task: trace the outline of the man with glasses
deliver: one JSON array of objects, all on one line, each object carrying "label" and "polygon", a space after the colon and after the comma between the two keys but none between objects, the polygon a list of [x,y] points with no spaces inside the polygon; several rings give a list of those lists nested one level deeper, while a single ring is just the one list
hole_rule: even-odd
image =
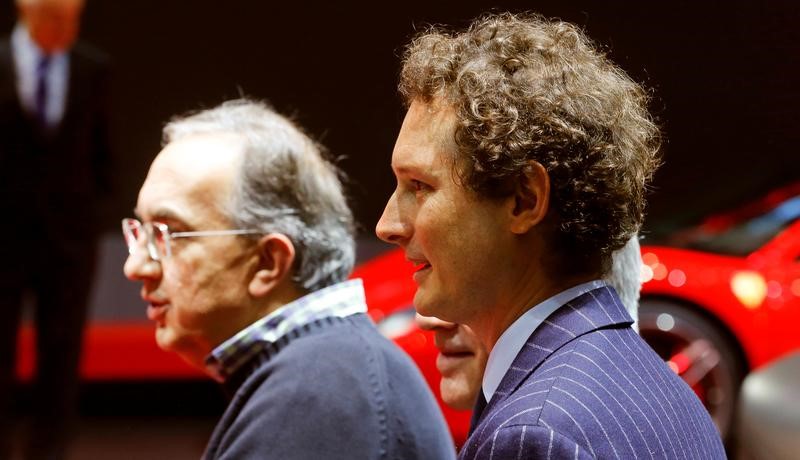
[{"label": "man with glasses", "polygon": [[136,208],[137,219],[124,219],[123,230],[130,253],[123,270],[129,279],[142,282],[141,296],[148,304],[147,317],[156,323],[156,341],[163,350],[173,351],[217,380],[234,396],[206,448],[205,458],[453,458],[453,445],[432,395],[410,359],[379,334],[367,316],[361,280],[345,281],[354,263],[353,221],[335,167],[323,158],[318,147],[292,123],[258,102],[234,101],[169,123],[164,130],[165,147],[157,156],[140,191]]}]

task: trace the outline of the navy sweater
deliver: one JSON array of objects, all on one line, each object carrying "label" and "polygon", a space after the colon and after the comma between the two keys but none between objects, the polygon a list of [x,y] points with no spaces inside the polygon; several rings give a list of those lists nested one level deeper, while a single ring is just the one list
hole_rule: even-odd
[{"label": "navy sweater", "polygon": [[233,393],[233,398],[213,433],[205,454],[205,459],[448,459],[456,457],[453,444],[443,418],[430,391],[415,366],[405,354],[380,334],[366,314],[360,314],[342,318],[325,318],[294,331],[258,355],[226,381],[226,388]]}]

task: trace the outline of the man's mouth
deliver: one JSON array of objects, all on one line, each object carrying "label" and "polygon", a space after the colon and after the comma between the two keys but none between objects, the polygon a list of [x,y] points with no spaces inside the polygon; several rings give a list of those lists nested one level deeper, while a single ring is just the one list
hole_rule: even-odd
[{"label": "man's mouth", "polygon": [[468,351],[440,351],[440,353],[437,357],[436,362],[436,366],[440,373],[444,375],[452,372],[467,364],[468,360],[475,359],[475,353]]},{"label": "man's mouth", "polygon": [[431,264],[427,260],[420,258],[414,258],[410,257],[406,259],[413,263],[414,269],[414,276],[416,280],[417,275],[431,268]]},{"label": "man's mouth", "polygon": [[413,274],[413,279],[417,285],[420,285],[430,272],[431,266],[429,263],[425,262],[426,263],[420,263],[415,266],[415,270]]},{"label": "man's mouth", "polygon": [[164,317],[169,303],[163,302],[150,302],[147,308],[147,318],[152,321],[159,323],[163,322]]},{"label": "man's mouth", "polygon": [[449,358],[458,358],[472,356],[474,355],[474,353],[470,351],[466,350],[462,351],[440,351],[440,354]]}]

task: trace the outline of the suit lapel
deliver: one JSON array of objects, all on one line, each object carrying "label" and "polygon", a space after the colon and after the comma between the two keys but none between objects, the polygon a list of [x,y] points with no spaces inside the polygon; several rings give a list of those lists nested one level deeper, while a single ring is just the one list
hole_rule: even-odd
[{"label": "suit lapel", "polygon": [[484,416],[492,411],[493,407],[513,393],[528,376],[547,358],[567,343],[591,331],[616,325],[629,326],[634,323],[614,290],[606,286],[589,291],[565,304],[548,317],[531,335],[515,359],[483,413]]},{"label": "suit lapel", "polygon": [[74,119],[80,119],[80,113],[87,105],[85,100],[92,97],[92,91],[96,89],[92,86],[97,82],[92,78],[91,71],[92,67],[82,51],[82,47],[80,43],[76,43],[69,53],[69,67],[67,73],[68,80],[66,90],[64,102],[64,112],[61,121],[55,128],[58,131],[69,127],[69,123]]},{"label": "suit lapel", "polygon": [[8,41],[5,41],[0,44],[0,103],[9,105],[13,104],[19,107],[21,107],[17,93],[16,82],[16,74],[10,45]]},{"label": "suit lapel", "polygon": [[86,70],[80,55],[73,49],[70,53],[68,76],[68,82],[64,102],[64,112],[61,120],[57,128],[60,129],[68,124],[68,121],[74,117],[73,111],[78,110],[82,105],[80,101],[83,97],[83,84],[88,80],[84,74]]}]

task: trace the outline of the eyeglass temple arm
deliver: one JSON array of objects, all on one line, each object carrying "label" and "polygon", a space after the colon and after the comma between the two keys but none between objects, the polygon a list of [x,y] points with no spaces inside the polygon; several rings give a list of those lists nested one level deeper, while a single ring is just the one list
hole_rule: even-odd
[{"label": "eyeglass temple arm", "polygon": [[199,231],[177,232],[171,233],[168,235],[172,238],[188,237],[199,236],[199,237],[206,236],[221,236],[234,235],[257,234],[263,233],[262,231],[253,229],[236,229],[234,230],[219,230]]}]

